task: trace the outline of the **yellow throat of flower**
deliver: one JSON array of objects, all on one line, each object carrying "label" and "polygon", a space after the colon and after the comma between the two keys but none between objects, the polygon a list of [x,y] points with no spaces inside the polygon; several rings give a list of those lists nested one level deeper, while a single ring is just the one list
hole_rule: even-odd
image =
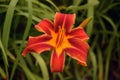
[{"label": "yellow throat of flower", "polygon": [[61,46],[63,43],[65,35],[65,31],[63,26],[61,27],[59,27],[59,29],[56,41],[56,46],[57,48]]}]

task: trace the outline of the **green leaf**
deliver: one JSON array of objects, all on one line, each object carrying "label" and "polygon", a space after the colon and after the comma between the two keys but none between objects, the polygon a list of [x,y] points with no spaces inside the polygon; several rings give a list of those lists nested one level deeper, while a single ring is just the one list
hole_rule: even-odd
[{"label": "green leaf", "polygon": [[4,65],[7,66],[8,66],[8,62],[7,55],[4,48],[2,43],[0,38],[0,47],[2,51],[3,55]]},{"label": "green leaf", "polygon": [[[4,25],[3,25],[2,42],[1,43],[3,43],[3,46],[4,46],[4,51],[3,52],[4,53],[4,57],[3,57],[6,65],[5,65],[7,76],[8,77],[8,70],[7,70],[7,65],[8,65],[8,63],[6,59],[8,58],[6,56],[7,55],[6,52],[7,52],[7,48],[8,48],[9,34],[10,34],[11,24],[12,24],[12,19],[13,19],[14,12],[16,4],[17,4],[18,0],[11,0],[6,13],[7,12],[5,17]],[[3,49],[3,47],[2,48]],[[5,54],[6,54],[6,55]]]},{"label": "green leaf", "polygon": [[8,43],[10,31],[11,26],[14,13],[15,7],[18,1],[19,0],[11,0],[9,5],[8,8],[5,19],[4,23],[3,28],[2,41],[5,48],[6,50],[8,46]]},{"label": "green leaf", "polygon": [[31,73],[33,72],[30,72],[29,68],[23,65],[24,64],[19,64],[19,65],[23,70],[27,76],[28,80],[36,80],[33,74]]},{"label": "green leaf", "polygon": [[55,11],[59,11],[59,8],[50,0],[45,0],[48,2],[57,10]]},{"label": "green leaf", "polygon": [[98,78],[99,80],[103,80],[103,61],[102,52],[99,47],[97,47],[97,51],[98,55],[97,54],[98,58],[98,71],[99,69],[98,74]]},{"label": "green leaf", "polygon": [[117,32],[117,28],[115,24],[112,19],[105,15],[101,15],[102,17],[110,23],[113,28],[115,33]]},{"label": "green leaf", "polygon": [[8,78],[8,61],[6,52],[1,41],[1,38],[0,40],[0,47],[2,51],[2,55],[3,59],[6,72]]},{"label": "green leaf", "polygon": [[12,72],[11,73],[10,80],[12,80],[14,74],[19,60],[20,60],[21,56],[20,54],[25,43],[25,41],[27,37],[31,26],[32,20],[32,4],[31,0],[27,0],[28,2],[28,9],[29,15],[26,27],[23,37],[22,43],[19,50],[17,54],[17,58],[13,66]]},{"label": "green leaf", "polygon": [[82,1],[83,0],[73,0],[73,5],[78,6]]},{"label": "green leaf", "polygon": [[112,3],[114,4],[110,4],[110,6],[109,6],[102,11],[102,13],[105,13],[111,9],[112,9],[117,6],[120,5],[120,3]]},{"label": "green leaf", "polygon": [[6,75],[3,69],[0,67],[0,73],[3,79],[6,80],[6,78],[7,80]]},{"label": "green leaf", "polygon": [[49,74],[47,68],[47,67],[44,61],[40,55],[35,53],[32,53],[32,54],[38,63],[42,72],[43,78],[43,80],[49,80]]},{"label": "green leaf", "polygon": [[108,45],[106,50],[105,51],[106,55],[106,59],[105,70],[105,75],[104,80],[108,80],[109,67],[111,56],[113,48],[115,37],[114,35],[111,39],[110,37],[109,44],[110,45]]},{"label": "green leaf", "polygon": [[89,55],[90,55],[93,67],[93,80],[96,80],[97,78],[97,63],[96,56],[92,49],[89,50]]}]

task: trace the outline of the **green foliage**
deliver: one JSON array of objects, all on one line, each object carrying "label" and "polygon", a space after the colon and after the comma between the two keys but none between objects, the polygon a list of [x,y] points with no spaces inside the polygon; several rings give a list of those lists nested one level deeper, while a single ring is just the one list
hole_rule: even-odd
[{"label": "green foliage", "polygon": [[[119,8],[120,4],[120,0],[0,0],[0,54],[0,80],[2,79],[13,80],[63,80],[118,80],[120,79],[119,75],[120,65],[120,53],[119,55],[120,49],[120,18],[119,14],[120,10]],[[44,18],[47,18],[52,20],[54,19],[54,15],[57,11],[65,13],[75,13],[77,17],[76,18],[76,22],[75,26],[77,26],[86,18],[92,16],[93,18],[90,22],[85,29],[87,33],[90,37],[89,41],[90,47],[88,58],[88,65],[87,67],[83,67],[77,64],[76,61],[66,56],[66,62],[64,72],[60,73],[51,73],[50,68],[49,70],[50,61],[49,63],[50,56],[49,52],[43,52],[45,53],[39,55],[37,54],[32,54],[34,53],[27,55],[24,59],[21,55],[21,53],[27,41],[27,37],[30,35],[37,35],[41,34],[34,30],[33,26]]]}]

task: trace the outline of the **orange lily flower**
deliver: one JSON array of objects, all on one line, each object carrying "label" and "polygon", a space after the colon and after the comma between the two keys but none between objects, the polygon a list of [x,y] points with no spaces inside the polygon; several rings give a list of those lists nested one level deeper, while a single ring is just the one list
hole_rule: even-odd
[{"label": "orange lily flower", "polygon": [[54,18],[54,22],[53,24],[50,20],[46,19],[43,20],[36,25],[35,26],[36,29],[41,32],[44,32],[44,34],[40,36],[34,37],[32,37],[30,36],[27,44],[25,49],[24,50],[22,54],[22,56],[27,56],[25,55],[31,52],[42,53],[44,51],[53,49],[52,50],[51,59],[50,63],[51,71],[54,72],[59,72],[63,71],[64,67],[65,57],[65,53],[74,59],[76,59],[81,65],[86,66],[87,66],[86,62],[88,50],[89,46],[86,41],[86,40],[90,39],[89,38],[83,29],[90,20],[92,18],[88,18],[83,21],[77,28],[72,29],[72,27],[75,22],[75,14],[65,14],[57,12],[56,13]]}]

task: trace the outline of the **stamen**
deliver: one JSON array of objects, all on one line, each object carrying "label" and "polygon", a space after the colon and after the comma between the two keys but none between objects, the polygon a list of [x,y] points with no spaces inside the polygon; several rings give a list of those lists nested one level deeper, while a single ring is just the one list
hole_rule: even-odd
[{"label": "stamen", "polygon": [[58,47],[62,45],[64,39],[65,33],[63,25],[62,27],[59,27],[59,30],[56,42],[57,46]]}]

